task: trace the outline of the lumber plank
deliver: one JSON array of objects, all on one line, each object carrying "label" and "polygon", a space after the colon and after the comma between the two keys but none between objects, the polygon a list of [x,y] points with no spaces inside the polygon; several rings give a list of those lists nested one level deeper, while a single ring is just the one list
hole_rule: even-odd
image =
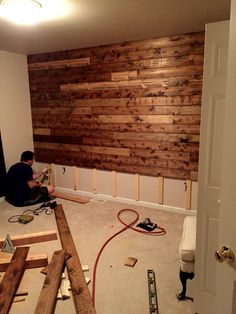
[{"label": "lumber plank", "polygon": [[[159,38],[65,51],[28,56],[29,74],[31,96],[34,143],[38,158],[43,162],[95,169],[118,171],[125,171],[142,175],[160,175],[178,179],[197,180],[197,173],[196,162],[198,158],[196,154],[189,158],[183,166],[184,160],[174,159],[172,154],[164,160],[154,162],[156,151],[150,151],[161,143],[167,147],[166,152],[173,151],[189,152],[193,149],[198,153],[200,128],[204,49],[204,32],[200,32]],[[136,152],[136,148],[146,149],[147,153],[140,151]],[[187,143],[183,148],[179,143]],[[192,144],[197,144],[194,148]]]},{"label": "lumber plank", "polygon": [[[58,239],[57,238],[57,234],[56,230],[49,230],[51,231],[46,231],[29,234],[25,234],[21,235],[10,236],[12,242],[14,246],[26,245],[36,243],[49,241]],[[5,240],[6,239],[0,238],[0,248],[1,248]]]},{"label": "lumber plank", "polygon": [[[144,40],[139,40],[130,42],[114,44],[107,46],[90,47],[81,49],[81,55],[92,56],[96,54],[99,55],[103,54],[108,51],[110,54],[114,53],[130,51],[135,51],[144,50],[150,48],[171,47],[175,47],[190,44],[192,45],[204,43],[204,32],[198,32],[196,33],[179,34],[177,35],[165,36],[157,38],[148,39]],[[72,50],[68,51],[53,52],[57,59],[64,59],[68,58],[72,59],[74,58],[78,58],[78,50]],[[48,61],[50,54],[36,54],[28,56],[29,63],[38,62]]]},{"label": "lumber plank", "polygon": [[[150,76],[150,78],[145,78],[128,80],[116,81],[106,81],[87,83],[69,83],[60,85],[60,91],[68,91],[70,92],[84,90],[102,90],[122,88],[132,88],[130,87],[138,88],[157,87],[180,86],[184,86],[188,82],[189,86],[198,84],[202,84],[201,74],[202,72],[202,66],[199,71],[199,79],[196,78],[197,73],[191,76],[190,75],[179,77],[172,77],[170,73],[171,78],[166,77],[160,78],[156,78],[156,71],[151,71],[143,73],[143,75]],[[188,72],[188,69],[185,71]],[[196,73],[196,68],[195,71]]]},{"label": "lumber plank", "polygon": [[[44,267],[48,264],[48,256],[45,254],[41,254],[37,255],[28,255],[25,261],[24,268],[27,269],[35,268]],[[5,272],[8,268],[8,267],[11,263],[13,256],[8,254],[8,256],[1,257],[2,253],[0,256],[0,272]],[[17,247],[16,250],[18,249]]]},{"label": "lumber plank", "polygon": [[[201,112],[201,107],[198,105],[190,106],[157,106],[149,105],[151,106],[147,106],[125,107],[119,108],[119,115],[124,114],[128,115],[132,114],[141,115],[145,114],[154,115],[159,115],[180,114],[200,114]],[[102,107],[94,107],[92,110],[93,114],[109,114],[116,115],[117,113],[117,108],[113,106],[112,107],[106,106],[107,107],[100,106]]]},{"label": "lumber plank", "polygon": [[52,196],[58,197],[59,198],[68,200],[80,203],[85,204],[89,202],[89,199],[82,197],[81,197],[67,193],[64,193],[56,191],[52,193]]},{"label": "lumber plank", "polygon": [[31,63],[28,65],[28,69],[31,71],[47,69],[53,69],[62,68],[75,67],[86,66],[90,65],[90,58],[80,58],[76,59],[71,59],[73,60],[68,59],[53,61],[40,62],[36,63]]},{"label": "lumber plank", "polygon": [[133,106],[160,105],[158,106],[166,105],[164,106],[171,105],[201,105],[201,95],[194,95],[192,96],[187,96],[179,97],[181,96],[163,97],[159,96],[155,97],[137,97],[133,99],[129,98],[122,98],[100,99],[101,98],[95,99],[76,99],[70,102],[65,102],[53,100],[49,101],[45,100],[43,103],[39,103],[38,106],[33,107],[36,108],[40,108],[45,106],[46,107],[50,105],[53,107],[60,106],[75,106],[88,107],[86,106],[93,107],[109,106],[128,107]]},{"label": "lumber plank", "polygon": [[62,205],[58,205],[55,209],[55,215],[60,237],[62,246],[63,250],[64,249],[71,254],[71,258],[66,261],[66,265],[68,273],[68,275],[71,285],[72,292],[76,313],[82,314],[86,313],[87,314],[95,314],[96,312],[92,303],[91,296],[86,283],[81,264],[76,248],[74,243],[64,211]]},{"label": "lumber plank", "polygon": [[113,154],[123,156],[130,156],[130,150],[125,148],[102,147],[96,147],[84,145],[63,144],[59,143],[53,143],[47,142],[49,143],[41,142],[35,142],[35,148],[43,148],[44,146],[44,149],[65,150],[81,152],[98,153],[109,154]]},{"label": "lumber plank", "polygon": [[29,250],[29,247],[22,247],[20,248],[16,248],[15,252],[14,253],[10,264],[6,271],[6,272],[0,284],[0,314],[5,314],[9,313],[11,305],[13,301],[15,293],[16,292],[23,274],[25,261]]},{"label": "lumber plank", "polygon": [[40,313],[49,314],[54,313],[54,311],[58,290],[60,286],[63,269],[63,268],[65,261],[66,251],[64,250],[59,250],[54,252],[52,259],[48,267],[48,271],[37,303],[34,313],[35,314],[42,314]]},{"label": "lumber plank", "polygon": [[103,122],[104,123],[173,123],[173,116],[171,115],[153,115],[155,116],[149,115],[151,116],[143,115],[99,115],[99,121]]}]

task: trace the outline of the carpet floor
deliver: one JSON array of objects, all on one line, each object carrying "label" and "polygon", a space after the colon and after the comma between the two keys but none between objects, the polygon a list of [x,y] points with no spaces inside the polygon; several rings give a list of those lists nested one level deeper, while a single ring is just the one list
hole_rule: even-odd
[{"label": "carpet floor", "polygon": [[[193,303],[189,301],[179,301],[176,296],[181,291],[181,285],[178,278],[179,268],[178,248],[182,233],[183,221],[185,215],[151,208],[130,205],[126,206],[120,203],[107,201],[92,200],[86,204],[82,204],[57,198],[57,204],[62,204],[73,238],[82,265],[89,265],[89,270],[84,275],[90,278],[89,288],[91,292],[94,263],[98,253],[104,243],[125,226],[119,221],[118,216],[119,211],[126,208],[136,210],[139,215],[139,222],[146,218],[166,229],[166,234],[162,236],[148,236],[129,229],[116,236],[108,243],[100,257],[97,268],[95,286],[95,306],[97,314],[150,314],[149,307],[147,270],[153,270],[155,274],[159,314],[193,314]],[[9,223],[8,218],[23,212],[25,208],[17,208],[12,206],[4,200],[0,203],[1,218],[0,223],[0,237],[4,238],[7,234],[11,236],[57,229],[54,213],[47,215],[43,213],[34,217],[33,221],[27,224]],[[33,313],[45,278],[38,268],[26,270],[20,284],[20,290],[28,291],[25,301],[12,304],[10,314],[18,314]],[[49,262],[55,250],[61,249],[59,235],[57,240],[30,245],[30,254],[48,254]],[[72,297],[66,301],[58,300],[55,309],[55,314],[74,314],[75,310]],[[121,214],[122,221],[128,224],[137,217],[133,212],[126,211]],[[133,268],[124,265],[128,257],[133,257],[138,260]],[[193,296],[194,279],[188,283],[187,295]],[[27,208],[34,209],[39,206],[35,205]],[[5,273],[0,273],[1,279]]]}]

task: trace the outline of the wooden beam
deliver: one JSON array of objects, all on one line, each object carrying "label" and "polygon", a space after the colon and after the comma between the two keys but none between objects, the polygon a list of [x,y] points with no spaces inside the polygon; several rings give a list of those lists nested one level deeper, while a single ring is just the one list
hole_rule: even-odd
[{"label": "wooden beam", "polygon": [[25,261],[29,250],[29,247],[23,247],[19,248],[16,248],[10,264],[6,271],[6,272],[0,284],[0,314],[5,314],[9,313],[11,305],[13,301],[15,293],[16,292],[23,274],[24,270]]},{"label": "wooden beam", "polygon": [[82,314],[86,313],[87,314],[95,314],[96,312],[93,306],[92,301],[85,279],[79,257],[71,234],[66,218],[62,205],[58,205],[55,209],[55,215],[60,237],[63,249],[64,249],[72,255],[66,262],[66,265],[71,286],[74,304],[75,305],[76,313]]},{"label": "wooden beam", "polygon": [[54,313],[54,311],[58,290],[60,286],[62,276],[63,268],[65,261],[66,251],[64,250],[60,250],[54,252],[51,262],[48,267],[48,271],[37,303],[34,313],[35,314],[42,314],[40,313],[49,314]]},{"label": "wooden beam", "polygon": [[[12,242],[14,246],[28,245],[29,244],[43,242],[54,240],[57,240],[57,234],[56,230],[49,230],[51,231],[46,231],[29,234],[19,235],[14,236],[10,236]],[[6,239],[0,238],[0,248],[1,248],[5,240]]]},{"label": "wooden beam", "polygon": [[[45,254],[41,254],[39,255],[29,255],[26,260],[24,266],[25,269],[37,268],[41,267],[45,267],[48,263],[48,256]],[[10,264],[11,264],[12,259],[12,255],[11,255],[7,253],[8,256],[2,256],[2,253],[0,256],[0,272],[5,272]]]},{"label": "wooden beam", "polygon": [[83,198],[72,194],[59,192],[56,191],[52,193],[52,196],[58,197],[59,198],[68,200],[80,203],[85,204],[89,202],[89,199],[83,197]]}]

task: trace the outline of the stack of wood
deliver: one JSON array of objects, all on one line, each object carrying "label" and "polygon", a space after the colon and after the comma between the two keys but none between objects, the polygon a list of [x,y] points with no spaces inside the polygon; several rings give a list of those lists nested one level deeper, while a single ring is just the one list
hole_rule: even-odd
[{"label": "stack of wood", "polygon": [[[0,252],[0,271],[6,272],[0,284],[0,314],[5,314],[9,313],[12,304],[22,277],[26,268],[44,267],[43,272],[46,276],[44,282],[34,313],[39,314],[43,313],[45,314],[54,313],[55,306],[59,291],[63,297],[60,298],[65,299],[69,297],[68,290],[70,287],[73,297],[76,313],[81,313],[96,314],[87,285],[89,279],[84,276],[83,271],[76,249],[64,212],[62,205],[58,205],[54,210],[57,224],[62,246],[62,249],[54,252],[50,263],[48,265],[48,259],[47,255],[28,255],[30,247],[26,246],[16,247],[13,255],[8,253]],[[11,239],[14,246],[24,245],[57,239],[57,235],[56,231],[50,231],[12,237]],[[69,281],[62,277],[66,265]],[[0,239],[0,248],[5,241]]]}]

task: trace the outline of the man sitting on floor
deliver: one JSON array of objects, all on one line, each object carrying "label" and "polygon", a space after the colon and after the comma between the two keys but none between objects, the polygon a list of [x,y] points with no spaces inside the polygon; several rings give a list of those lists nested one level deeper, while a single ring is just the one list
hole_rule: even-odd
[{"label": "man sitting on floor", "polygon": [[17,163],[10,167],[7,173],[6,180],[6,200],[11,204],[15,206],[24,206],[33,205],[42,202],[46,202],[50,200],[50,194],[54,192],[54,187],[49,185],[45,187],[41,182],[34,181],[49,170],[46,168],[40,172],[36,173],[33,171],[32,166],[34,162],[34,153],[30,151],[24,151],[21,156],[21,160]]}]

